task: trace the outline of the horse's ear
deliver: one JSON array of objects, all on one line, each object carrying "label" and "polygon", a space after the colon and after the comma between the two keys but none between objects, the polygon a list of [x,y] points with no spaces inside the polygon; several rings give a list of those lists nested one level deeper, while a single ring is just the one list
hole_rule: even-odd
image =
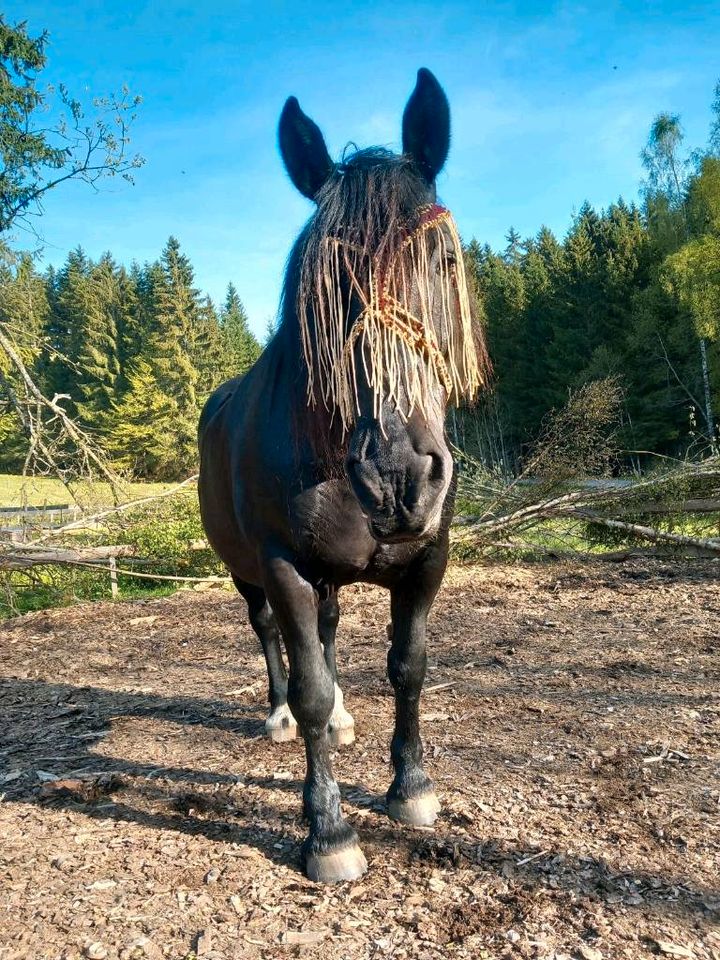
[{"label": "horse's ear", "polygon": [[418,72],[416,85],[403,113],[402,134],[403,152],[413,158],[427,182],[432,184],[445,163],[448,155],[450,143],[450,112],[448,100],[441,86],[433,74],[425,68],[421,68]]},{"label": "horse's ear", "polygon": [[314,198],[333,170],[333,165],[320,129],[301,109],[296,97],[288,97],[280,117],[278,133],[280,151],[287,171],[292,181],[299,191],[310,199]]}]

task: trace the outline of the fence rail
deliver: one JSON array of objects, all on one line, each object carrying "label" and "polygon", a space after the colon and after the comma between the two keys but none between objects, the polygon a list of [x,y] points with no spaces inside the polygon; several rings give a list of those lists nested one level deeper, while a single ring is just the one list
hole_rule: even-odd
[{"label": "fence rail", "polygon": [[30,533],[44,528],[51,529],[77,519],[83,515],[83,509],[75,504],[49,504],[38,506],[0,506],[0,536],[15,542],[24,542]]}]

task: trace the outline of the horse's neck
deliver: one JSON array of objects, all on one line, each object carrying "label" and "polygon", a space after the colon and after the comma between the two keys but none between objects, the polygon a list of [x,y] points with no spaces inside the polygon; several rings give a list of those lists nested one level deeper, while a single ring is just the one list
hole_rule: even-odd
[{"label": "horse's neck", "polygon": [[269,402],[268,416],[272,422],[287,424],[288,445],[294,454],[298,468],[312,469],[320,479],[332,479],[344,475],[343,439],[338,417],[325,409],[322,400],[309,402],[303,353],[298,324],[286,327],[285,322],[267,348],[267,366],[263,376],[264,402]]}]

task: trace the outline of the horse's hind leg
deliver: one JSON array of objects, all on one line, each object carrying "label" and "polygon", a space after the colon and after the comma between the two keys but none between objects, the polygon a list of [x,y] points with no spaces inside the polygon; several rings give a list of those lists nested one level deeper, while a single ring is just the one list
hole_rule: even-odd
[{"label": "horse's hind leg", "polygon": [[[404,579],[391,590],[392,629],[388,631],[391,645],[388,655],[388,674],[395,691],[395,727],[391,745],[391,753],[395,776],[387,794],[388,813],[391,818],[413,826],[426,826],[434,823],[440,808],[432,782],[424,772],[422,763],[423,751],[419,728],[419,701],[426,670],[426,620],[445,568],[442,544],[435,544],[429,555],[407,571]],[[431,555],[439,550],[439,556]]]},{"label": "horse's hind leg", "polygon": [[335,696],[334,707],[328,725],[328,735],[333,746],[351,744],[355,739],[353,718],[344,707],[344,697],[338,682],[337,672],[335,639],[339,618],[339,608],[337,590],[333,587],[326,587],[320,595],[318,611],[318,624],[320,639],[322,643],[326,665],[334,681]]},{"label": "horse's hind leg", "polygon": [[319,631],[318,598],[313,586],[300,576],[293,563],[281,555],[273,554],[266,558],[264,573],[266,592],[282,631],[289,662],[288,702],[305,738],[307,770],[303,794],[303,806],[310,826],[309,835],[303,846],[305,871],[310,879],[323,882],[351,880],[365,872],[367,864],[358,844],[355,832],[341,814],[339,789],[333,776],[327,727],[334,705],[334,679],[326,663]]},{"label": "horse's hind leg", "polygon": [[238,590],[247,602],[250,622],[261,643],[267,667],[269,686],[270,713],[265,724],[266,735],[275,742],[282,742],[294,739],[297,734],[297,724],[287,704],[287,675],[280,644],[280,632],[264,591],[258,587],[240,580],[233,575],[233,580]]}]

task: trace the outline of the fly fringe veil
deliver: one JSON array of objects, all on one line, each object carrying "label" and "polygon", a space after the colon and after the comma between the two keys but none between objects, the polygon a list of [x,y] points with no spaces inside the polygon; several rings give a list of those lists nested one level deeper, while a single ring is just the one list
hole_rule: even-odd
[{"label": "fly fringe veil", "polygon": [[[382,423],[382,403],[389,400],[406,420],[416,409],[427,418],[428,408],[440,385],[451,403],[473,398],[484,382],[484,364],[478,353],[460,239],[451,212],[437,204],[423,208],[417,226],[402,237],[391,255],[370,252],[350,236],[327,236],[312,264],[303,258],[298,300],[301,339],[307,371],[307,405],[321,401],[329,412],[337,412],[346,431],[359,414],[358,369],[360,364],[373,398],[374,417]],[[348,330],[350,306],[359,304],[361,311]]]}]

